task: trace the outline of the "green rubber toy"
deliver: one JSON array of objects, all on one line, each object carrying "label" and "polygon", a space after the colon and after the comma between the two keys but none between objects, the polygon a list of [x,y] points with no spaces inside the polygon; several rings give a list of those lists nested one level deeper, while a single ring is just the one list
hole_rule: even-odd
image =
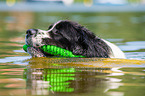
[{"label": "green rubber toy", "polygon": [[[69,57],[84,57],[86,56],[79,55],[75,55],[70,51],[56,46],[52,45],[45,45],[39,48],[41,49],[45,52],[46,52],[55,56]],[[27,48],[32,46],[28,45],[25,44],[23,47],[24,51],[28,52],[27,51]]]}]

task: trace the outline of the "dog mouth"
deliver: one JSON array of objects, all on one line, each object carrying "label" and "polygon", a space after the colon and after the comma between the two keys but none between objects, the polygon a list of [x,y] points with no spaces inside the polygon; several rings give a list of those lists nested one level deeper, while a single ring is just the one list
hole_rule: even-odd
[{"label": "dog mouth", "polygon": [[[56,40],[52,38],[51,37],[49,34],[45,34],[45,31],[44,31],[37,29],[38,30],[34,29],[28,29],[26,32],[25,40],[27,45],[30,45],[32,49],[34,49],[34,51],[35,55],[39,54],[43,54],[47,57],[48,56],[55,56],[50,54],[51,53],[45,52],[44,49],[43,51],[41,47],[43,47],[45,45],[52,45],[56,46],[63,47],[61,43],[60,43]],[[32,51],[33,51],[33,50],[29,50]],[[30,52],[32,53],[34,52]]]},{"label": "dog mouth", "polygon": [[36,53],[34,55],[36,56],[40,54],[42,54],[47,57],[51,56],[55,56],[50,54],[51,53],[44,52],[41,48],[43,45],[40,46],[39,44],[34,44],[32,39],[34,38],[31,36],[27,36],[27,34],[25,39],[26,43],[26,44],[31,46],[31,49],[34,49],[30,51],[36,51],[34,52],[30,52],[32,53]]},{"label": "dog mouth", "polygon": [[43,57],[55,56],[51,54],[46,52],[45,51],[40,48],[42,47],[31,47],[36,51],[34,55],[44,54],[43,55],[45,56]]}]

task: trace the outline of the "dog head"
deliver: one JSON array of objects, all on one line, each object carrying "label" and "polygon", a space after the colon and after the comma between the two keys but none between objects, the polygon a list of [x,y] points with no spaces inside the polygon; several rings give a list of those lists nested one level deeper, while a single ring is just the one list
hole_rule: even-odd
[{"label": "dog head", "polygon": [[48,30],[46,31],[38,29],[31,29],[27,30],[26,34],[26,44],[33,46],[35,48],[42,47],[40,46],[47,45],[54,45],[68,50],[72,52],[76,55],[82,55],[88,57],[110,57],[108,56],[109,52],[109,48],[101,39],[97,37],[91,32],[86,28],[75,22],[65,20],[63,21],[59,21],[49,26]]}]

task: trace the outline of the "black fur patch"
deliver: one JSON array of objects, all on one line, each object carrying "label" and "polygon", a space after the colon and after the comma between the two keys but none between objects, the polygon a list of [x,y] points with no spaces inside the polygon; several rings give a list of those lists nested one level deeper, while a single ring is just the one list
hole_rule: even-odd
[{"label": "black fur patch", "polygon": [[[109,55],[111,51],[110,48],[104,41],[97,37],[91,32],[86,28],[75,22],[64,20],[66,21],[62,21],[55,26],[51,32],[49,32],[51,39],[49,38],[45,38],[43,39],[43,43],[46,45],[55,45],[59,47],[64,48],[73,52],[73,54],[78,55],[82,55],[88,57],[94,57],[109,58]],[[53,25],[51,25],[49,29],[52,28]]]}]

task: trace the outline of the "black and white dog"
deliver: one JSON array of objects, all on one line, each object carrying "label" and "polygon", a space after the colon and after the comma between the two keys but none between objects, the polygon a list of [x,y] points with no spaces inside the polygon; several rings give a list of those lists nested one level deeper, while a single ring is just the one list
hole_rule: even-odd
[{"label": "black and white dog", "polygon": [[75,22],[70,21],[66,20],[61,20],[49,26],[49,29],[46,31],[38,29],[30,29],[26,31],[26,44],[30,45],[33,47],[29,47],[27,50],[29,54],[33,57],[39,57],[52,56],[51,54],[47,53],[40,49],[38,48],[44,45],[54,45],[68,50],[72,52],[76,55],[82,55],[86,57],[90,57],[109,58],[125,58],[125,56],[123,52],[115,45],[103,39],[99,38],[96,36],[86,28]]}]

